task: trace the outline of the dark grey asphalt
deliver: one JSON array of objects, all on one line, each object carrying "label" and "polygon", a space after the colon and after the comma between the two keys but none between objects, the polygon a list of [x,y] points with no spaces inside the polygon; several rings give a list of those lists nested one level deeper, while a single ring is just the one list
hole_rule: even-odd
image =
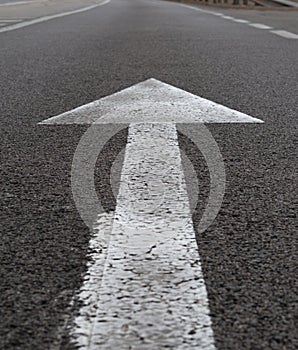
[{"label": "dark grey asphalt", "polygon": [[[264,125],[208,125],[218,143],[224,157],[228,181],[224,204],[216,221],[204,235],[197,237],[208,291],[214,331],[218,350],[243,349],[259,350],[276,349],[294,350],[297,346],[297,240],[295,200],[295,185],[297,130],[297,41],[284,39],[270,33],[183,8],[176,4],[152,0],[113,0],[111,4],[83,13],[0,34],[1,201],[0,348],[4,350],[73,349],[62,326],[76,311],[68,309],[69,302],[82,281],[90,235],[77,213],[71,196],[70,173],[72,158],[85,126],[38,126],[39,121],[114,92],[148,78],[153,77],[264,120]],[[180,144],[192,160],[199,175],[202,204],[208,195],[208,173],[201,158],[189,142],[181,135]],[[127,140],[123,131],[98,162],[97,179],[109,172],[110,163]],[[108,193],[104,199],[106,209],[113,209],[114,201]],[[193,217],[196,224],[201,216],[201,203]],[[101,193],[107,193],[108,187],[106,181],[101,187]]]}]

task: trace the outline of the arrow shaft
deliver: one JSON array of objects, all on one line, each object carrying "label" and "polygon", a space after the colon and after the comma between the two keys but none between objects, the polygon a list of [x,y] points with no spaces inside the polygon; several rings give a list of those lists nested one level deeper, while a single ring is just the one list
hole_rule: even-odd
[{"label": "arrow shaft", "polygon": [[117,204],[103,277],[99,294],[99,303],[91,340],[91,349],[96,349],[100,345],[102,349],[122,349],[124,343],[135,349],[161,349],[165,348],[186,349],[215,349],[208,306],[207,293],[202,274],[189,205],[175,124],[130,124],[129,133]]}]

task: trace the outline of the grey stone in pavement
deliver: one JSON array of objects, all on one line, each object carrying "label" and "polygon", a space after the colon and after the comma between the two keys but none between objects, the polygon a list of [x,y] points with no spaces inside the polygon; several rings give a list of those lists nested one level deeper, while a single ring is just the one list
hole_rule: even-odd
[{"label": "grey stone in pavement", "polygon": [[[297,123],[297,46],[294,41],[286,40],[270,33],[186,9],[174,3],[143,0],[114,0],[110,5],[85,13],[1,34],[0,70],[1,164],[1,320],[0,325],[1,347],[8,350],[49,349],[56,340],[63,350],[72,348],[66,336],[57,341],[59,328],[63,327],[72,297],[82,284],[90,235],[77,213],[71,196],[69,175],[74,150],[86,128],[78,126],[40,127],[37,122],[152,77],[264,120],[264,125],[218,125],[208,126],[220,146],[226,165],[228,184],[224,204],[216,222],[205,234],[197,237],[210,304],[214,332],[218,349],[282,349],[293,350],[297,348],[297,335],[295,323],[297,312],[297,272],[295,186]],[[208,183],[208,171],[187,140],[184,147],[196,168],[200,184]],[[114,157],[126,143],[125,135],[120,136],[102,160],[100,172],[109,173],[107,155]],[[294,31],[286,21],[292,14],[276,13],[276,23],[285,25],[282,29]],[[208,196],[208,186],[200,185],[202,200]],[[200,215],[199,208],[193,220],[198,223]]]}]

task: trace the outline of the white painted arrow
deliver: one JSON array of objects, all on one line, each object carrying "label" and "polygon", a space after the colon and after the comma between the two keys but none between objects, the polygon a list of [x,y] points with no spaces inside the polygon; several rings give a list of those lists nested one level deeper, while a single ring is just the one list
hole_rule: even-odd
[{"label": "white painted arrow", "polygon": [[[262,121],[186,92],[156,80],[151,79],[119,92],[45,121],[40,124],[129,124],[129,132],[116,207],[108,245],[103,237],[107,229],[103,214],[98,222],[98,233],[91,242],[91,247],[98,251],[94,255],[95,263],[91,266],[80,296],[84,304],[79,317],[75,319],[76,327],[73,331],[78,343],[86,349],[197,349],[215,350],[215,346],[209,313],[208,300],[197,248],[178,142],[176,123],[261,123]],[[207,211],[212,213],[202,217],[202,231],[213,221],[219,209],[224,191],[224,182],[217,184],[225,178],[220,153],[214,140],[210,142],[210,133],[204,127],[200,135],[201,143],[194,140],[206,158],[211,178],[211,190]],[[84,194],[78,188],[86,189],[85,197],[95,196],[93,188],[90,193],[78,171],[73,169],[72,177],[81,179],[73,182],[73,194],[82,217],[88,223],[80,200]],[[87,162],[91,162],[93,170],[98,152],[88,154],[88,159],[84,158],[85,149],[92,140],[88,136],[82,141],[83,146],[79,145],[73,163],[75,169],[82,169]],[[87,178],[91,176],[88,170]]]},{"label": "white painted arrow", "polygon": [[154,79],[150,79],[116,93],[46,120],[39,124],[90,124],[95,123],[104,124],[115,123],[119,124],[142,123],[250,123],[264,123],[261,120],[192,94],[180,89]]}]

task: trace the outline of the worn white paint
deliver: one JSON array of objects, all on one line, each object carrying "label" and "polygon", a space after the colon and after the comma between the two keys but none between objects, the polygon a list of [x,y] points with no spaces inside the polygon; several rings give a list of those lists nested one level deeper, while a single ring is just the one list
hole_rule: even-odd
[{"label": "worn white paint", "polygon": [[258,23],[249,23],[248,25],[255,28],[260,29],[265,29],[263,30],[272,29],[272,27],[270,27],[270,26]]},{"label": "worn white paint", "polygon": [[[38,2],[37,0],[25,0],[23,1],[8,2],[6,3],[0,4],[0,7],[9,6],[21,5],[25,5],[31,3]],[[45,0],[41,1],[38,1],[40,2],[44,2]]]},{"label": "worn white paint", "polygon": [[[200,12],[205,13],[223,18],[223,19],[227,19],[237,23],[244,24],[246,24],[257,29],[270,30],[270,32],[284,38],[291,39],[298,39],[298,35],[294,33],[289,32],[285,30],[271,30],[274,29],[270,26],[260,23],[251,23],[250,21],[242,19],[238,19],[230,16],[224,15],[226,14],[210,11],[204,10],[197,7],[192,6],[183,4],[176,4],[183,7],[184,7]],[[296,4],[293,1],[292,4]],[[294,5],[297,7],[298,5]],[[285,1],[287,0],[282,0]]]},{"label": "worn white paint", "polygon": [[214,12],[202,9],[198,7],[196,7],[189,5],[181,3],[177,4],[182,7],[188,8],[196,11],[204,13],[208,13],[213,14]]},{"label": "worn white paint", "polygon": [[15,20],[17,19],[11,20],[4,20],[0,19],[0,26],[8,26],[12,23],[15,23],[23,21],[21,19]]},{"label": "worn white paint", "polygon": [[[92,300],[98,300],[96,316],[87,312],[89,306],[85,307],[84,318],[76,319],[77,329],[73,329],[73,335],[77,337],[79,344],[87,349],[163,349],[170,348],[181,349],[214,350],[215,346],[209,313],[207,293],[202,273],[182,167],[175,124],[136,124],[130,126],[115,215],[102,279],[97,289],[92,285]],[[94,304],[88,295],[90,287],[86,288],[87,305]],[[101,266],[98,273],[102,275]],[[90,315],[92,319],[90,328]]]},{"label": "worn white paint", "polygon": [[237,23],[241,23],[246,24],[250,22],[247,20],[234,18],[233,21]]},{"label": "worn white paint", "polygon": [[294,33],[289,32],[284,30],[272,30],[271,33],[275,34],[282,37],[289,39],[298,39],[298,35]]},{"label": "worn white paint", "polygon": [[104,1],[100,3],[75,10],[65,12],[47,16],[42,17],[26,21],[19,23],[14,24],[0,29],[0,33],[2,33],[10,31],[19,29],[36,24],[54,19],[63,17],[83,12],[87,11],[106,4],[110,2],[110,0],[104,0]]},{"label": "worn white paint", "polygon": [[234,20],[234,17],[224,15],[222,16],[220,17],[224,19]]},{"label": "worn white paint", "polygon": [[150,79],[111,95],[103,98],[41,122],[40,124],[89,124],[94,123],[103,124],[114,123],[123,124],[148,122],[155,123],[163,122],[188,123],[262,123],[261,120],[200,97],[155,79]]},{"label": "worn white paint", "polygon": [[98,219],[94,225],[94,231],[89,244],[90,248],[89,255],[90,260],[87,265],[88,269],[88,273],[85,275],[84,282],[77,297],[82,305],[77,316],[74,318],[74,326],[71,333],[77,344],[85,349],[89,349],[90,337],[92,331],[93,323],[92,321],[96,316],[99,300],[99,291],[101,286],[103,274],[108,248],[113,221],[114,213],[102,213],[98,215]]},{"label": "worn white paint", "polygon": [[[207,293],[203,278],[191,215],[191,211],[186,188],[176,130],[176,123],[209,123],[216,122],[239,123],[262,123],[261,120],[220,105],[154,79],[150,79],[119,92],[63,114],[46,120],[39,124],[93,124],[130,124],[128,142],[125,153],[115,214],[101,214],[96,225],[98,233],[91,239],[91,249],[94,251],[85,282],[78,298],[83,304],[72,331],[73,336],[82,348],[91,350],[102,349],[163,349],[167,348],[184,349],[215,349],[209,313]],[[223,170],[215,173],[211,157],[218,167],[222,163],[219,150],[209,141],[212,152],[208,152],[202,147],[198,146],[206,158],[210,173],[212,188],[217,186],[212,180],[215,176],[218,183],[224,174]],[[212,210],[217,214],[216,197],[212,199]],[[208,141],[201,133],[199,138],[207,145]],[[209,131],[202,125],[205,135]],[[88,149],[82,148],[88,153]]]}]

